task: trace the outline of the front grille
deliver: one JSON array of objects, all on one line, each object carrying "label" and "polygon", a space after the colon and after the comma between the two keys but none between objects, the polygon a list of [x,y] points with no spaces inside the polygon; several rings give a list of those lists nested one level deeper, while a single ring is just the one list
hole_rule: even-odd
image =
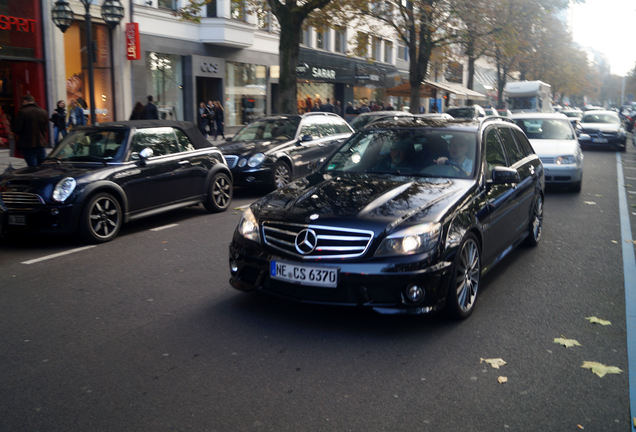
[{"label": "front grille", "polygon": [[224,157],[227,163],[229,168],[231,169],[235,167],[236,167],[237,161],[238,163],[239,156],[235,155],[224,155]]},{"label": "front grille", "polygon": [[589,130],[584,130],[584,133],[588,134],[593,138],[605,138],[610,139],[619,137],[617,132],[604,132],[597,130],[591,130],[587,129]]},{"label": "front grille", "polygon": [[20,192],[2,192],[1,196],[0,196],[5,205],[9,207],[20,206],[27,206],[40,205],[44,204],[44,200],[40,196],[36,194]]},{"label": "front grille", "polygon": [[541,162],[544,164],[554,164],[555,162],[555,158],[553,157],[540,157]]},{"label": "front grille", "polygon": [[[273,248],[303,259],[332,258],[355,258],[363,255],[369,246],[373,237],[373,231],[316,225],[293,224],[280,222],[265,221],[263,225],[263,237],[266,244]],[[297,241],[297,236],[305,230],[310,230],[309,236],[312,249],[305,244],[298,248],[296,243],[302,243],[305,234]]]}]

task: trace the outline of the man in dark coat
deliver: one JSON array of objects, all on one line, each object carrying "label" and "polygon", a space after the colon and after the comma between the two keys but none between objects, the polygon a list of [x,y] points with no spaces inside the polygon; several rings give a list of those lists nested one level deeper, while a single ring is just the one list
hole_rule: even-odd
[{"label": "man in dark coat", "polygon": [[18,136],[16,146],[22,153],[28,166],[33,167],[38,165],[43,161],[46,156],[45,148],[48,144],[48,115],[46,111],[38,106],[32,95],[28,94],[22,98],[22,106],[19,110],[13,124],[13,132]]},{"label": "man in dark coat", "polygon": [[158,110],[156,106],[153,102],[153,97],[154,96],[150,95],[147,98],[148,102],[145,106],[142,115],[142,119],[159,119],[159,117]]}]

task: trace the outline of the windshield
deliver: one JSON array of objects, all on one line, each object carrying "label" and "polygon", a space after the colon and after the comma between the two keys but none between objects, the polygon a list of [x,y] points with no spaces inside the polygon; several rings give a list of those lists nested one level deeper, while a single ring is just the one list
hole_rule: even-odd
[{"label": "windshield", "polygon": [[351,127],[356,130],[360,129],[373,120],[375,120],[383,116],[367,115],[359,115],[350,122]]},{"label": "windshield", "polygon": [[613,115],[608,113],[596,113],[592,114],[585,114],[581,120],[582,123],[614,123],[618,124],[620,121],[617,115]]},{"label": "windshield", "polygon": [[446,112],[454,118],[462,118],[471,119],[475,116],[475,112],[474,108],[470,107],[465,107],[467,108],[452,108],[447,110]]},{"label": "windshield", "polygon": [[233,137],[232,141],[274,140],[290,140],[295,138],[297,129],[300,122],[300,117],[291,117],[287,118],[267,119],[254,121],[244,127]]},{"label": "windshield", "polygon": [[563,140],[574,140],[575,138],[572,129],[568,120],[564,119],[515,119],[515,123],[521,128],[529,139]]},{"label": "windshield", "polygon": [[512,97],[508,99],[508,103],[509,107],[512,111],[521,111],[525,110],[534,111],[537,109],[538,103],[536,95],[531,97]]},{"label": "windshield", "polygon": [[127,131],[122,129],[120,130],[78,130],[73,132],[66,136],[58,146],[49,154],[48,158],[57,159],[64,161],[101,161],[105,162],[121,159],[125,150],[125,146]]},{"label": "windshield", "polygon": [[324,172],[372,173],[379,174],[408,175],[432,177],[469,178],[473,176],[476,154],[476,134],[472,132],[443,129],[423,128],[422,129],[394,130],[372,130],[357,134],[335,153],[323,168]]}]

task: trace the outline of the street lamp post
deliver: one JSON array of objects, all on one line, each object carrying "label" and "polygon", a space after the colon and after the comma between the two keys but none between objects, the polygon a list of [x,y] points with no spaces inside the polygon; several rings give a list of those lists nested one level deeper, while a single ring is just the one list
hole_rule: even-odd
[{"label": "street lamp post", "polygon": [[[90,10],[93,0],[80,0],[85,9],[86,38],[88,69],[89,92],[90,118],[92,124],[96,124],[95,107],[94,84],[94,74],[93,69],[94,53],[92,37],[92,26]],[[52,10],[52,20],[61,31],[65,32],[72,23],[74,15],[67,0],[57,0]],[[123,16],[123,7],[119,0],[105,0],[102,6],[102,17],[108,25],[110,29],[114,28],[120,21]]]}]

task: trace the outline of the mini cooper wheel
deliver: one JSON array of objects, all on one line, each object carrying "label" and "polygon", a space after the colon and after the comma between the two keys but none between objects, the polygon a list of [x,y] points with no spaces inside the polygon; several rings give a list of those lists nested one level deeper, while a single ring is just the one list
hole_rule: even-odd
[{"label": "mini cooper wheel", "polygon": [[291,180],[291,168],[286,162],[282,161],[278,161],[275,165],[274,170],[274,188],[278,189],[283,187],[288,184]]},{"label": "mini cooper wheel", "polygon": [[122,212],[121,207],[117,199],[112,195],[108,193],[99,193],[90,198],[88,204],[84,207],[80,223],[80,231],[83,238],[90,242],[98,243],[110,241],[117,235],[122,225]]},{"label": "mini cooper wheel", "polygon": [[477,239],[472,233],[468,233],[462,241],[454,260],[452,267],[448,293],[448,308],[451,316],[457,319],[465,319],[472,313],[478,294],[481,272],[480,246]]},{"label": "mini cooper wheel", "polygon": [[538,195],[535,199],[531,214],[529,230],[529,234],[526,240],[526,244],[530,246],[537,246],[541,239],[542,234],[543,214],[543,199],[541,195]]},{"label": "mini cooper wheel", "polygon": [[233,193],[232,183],[229,176],[223,172],[219,172],[215,174],[210,182],[209,189],[203,204],[208,211],[213,212],[221,212],[226,210],[229,206],[231,202]]}]

